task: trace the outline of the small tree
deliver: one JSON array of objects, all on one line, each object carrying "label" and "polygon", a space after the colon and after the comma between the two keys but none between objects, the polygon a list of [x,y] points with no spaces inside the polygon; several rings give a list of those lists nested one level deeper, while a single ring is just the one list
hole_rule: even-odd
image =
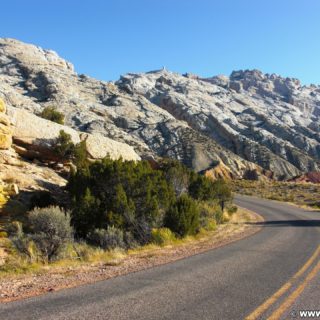
[{"label": "small tree", "polygon": [[230,187],[226,181],[222,179],[215,180],[215,181],[210,178],[203,176],[197,175],[195,174],[189,187],[189,194],[195,199],[204,201],[213,200],[217,201],[223,211],[226,203],[232,201],[232,193]]},{"label": "small tree", "polygon": [[88,165],[87,153],[86,142],[82,141],[75,145],[72,141],[71,135],[67,133],[63,130],[60,130],[59,135],[56,140],[54,146],[54,152],[63,160],[71,160],[78,169],[87,169]]},{"label": "small tree", "polygon": [[214,194],[214,198],[217,199],[222,211],[224,210],[225,206],[226,203],[231,201],[232,199],[232,193],[229,185],[222,179],[219,179],[215,181],[213,185]]},{"label": "small tree", "polygon": [[165,219],[165,227],[167,227],[174,232],[180,236],[183,237],[187,235],[192,235],[196,234],[199,228],[199,210],[197,205],[195,201],[184,193],[169,209],[166,214]]},{"label": "small tree", "polygon": [[86,187],[84,194],[78,197],[74,197],[73,202],[72,219],[72,223],[74,227],[76,232],[76,236],[81,236],[79,237],[85,238],[89,232],[94,230],[97,227],[102,227],[106,219],[104,216],[103,211],[99,210],[100,203],[99,200],[94,197],[88,187]]},{"label": "small tree", "polygon": [[178,160],[166,159],[161,161],[160,164],[160,170],[164,173],[164,177],[165,177],[169,184],[171,184],[173,188],[176,195],[177,196],[179,196],[184,193],[187,193],[190,181],[191,176],[192,174],[190,170],[180,162]]},{"label": "small tree", "polygon": [[29,221],[32,232],[30,236],[43,256],[47,261],[50,261],[57,257],[59,253],[65,244],[69,241],[73,239],[73,230],[70,224],[70,216],[68,212],[62,211],[59,207],[55,207],[51,206],[46,208],[36,208],[30,212],[29,217]]},{"label": "small tree", "polygon": [[209,200],[213,198],[213,180],[212,180],[207,177],[193,174],[192,180],[189,186],[189,193],[194,199],[201,200]]},{"label": "small tree", "polygon": [[52,107],[47,107],[42,110],[42,112],[38,115],[41,117],[48,120],[55,122],[59,124],[64,124],[64,117],[63,113],[60,112],[54,109],[56,108]]},{"label": "small tree", "polygon": [[85,140],[80,142],[74,146],[73,155],[73,161],[77,169],[83,169],[87,168],[88,164],[87,153],[86,143]]},{"label": "small tree", "polygon": [[252,170],[249,169],[245,171],[243,175],[243,179],[257,181],[259,180],[259,175],[256,169],[252,169]]},{"label": "small tree", "polygon": [[66,160],[70,159],[74,157],[75,147],[74,143],[72,142],[71,135],[62,130],[61,129],[58,137],[55,142],[54,149],[55,153],[63,159]]},{"label": "small tree", "polygon": [[105,229],[109,226],[114,226],[126,232],[130,232],[137,242],[141,244],[150,241],[152,228],[161,227],[165,213],[175,198],[174,192],[172,188],[165,179],[163,173],[159,170],[154,170],[147,161],[134,162],[134,161],[113,160],[106,158],[101,161],[89,164],[84,170],[78,170],[71,175],[67,188],[73,201],[72,220],[78,236],[82,237],[95,229]]}]

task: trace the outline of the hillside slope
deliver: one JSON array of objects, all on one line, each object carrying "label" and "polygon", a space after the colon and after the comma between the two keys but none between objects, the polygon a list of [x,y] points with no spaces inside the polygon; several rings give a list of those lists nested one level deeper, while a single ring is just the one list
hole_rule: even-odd
[{"label": "hillside slope", "polygon": [[264,170],[278,178],[290,178],[305,172],[319,170],[320,148],[320,87],[315,86],[303,87],[298,80],[285,78],[274,75],[265,75],[258,71],[247,71],[233,72],[230,78],[222,76],[204,79],[189,75],[182,75],[163,70],[137,74],[127,74],[115,83],[99,81],[76,73],[72,65],[61,58],[55,52],[10,39],[0,39],[0,95],[10,107],[22,108],[36,114],[48,106],[52,106],[65,114],[65,125],[82,132],[98,134],[129,145],[143,158],[172,157],[178,159],[198,171],[214,168],[228,168],[232,176],[240,177],[249,169]]}]

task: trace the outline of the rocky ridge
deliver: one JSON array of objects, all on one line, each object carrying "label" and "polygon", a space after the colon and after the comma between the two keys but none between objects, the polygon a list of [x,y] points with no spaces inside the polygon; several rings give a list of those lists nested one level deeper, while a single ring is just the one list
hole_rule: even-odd
[{"label": "rocky ridge", "polygon": [[256,170],[277,178],[290,178],[305,172],[319,170],[320,154],[320,86],[302,86],[298,80],[265,74],[257,70],[233,72],[230,77],[220,76],[204,79],[188,74],[182,75],[165,70],[159,70],[146,73],[124,75],[116,82],[103,82],[76,73],[72,65],[61,58],[55,52],[10,39],[0,39],[0,95],[8,104],[8,114],[12,109],[29,113],[31,123],[43,123],[37,116],[45,107],[52,106],[65,114],[65,126],[75,131],[75,137],[87,137],[96,153],[92,157],[100,158],[107,153],[100,151],[103,146],[110,145],[109,150],[114,150],[116,157],[130,154],[132,159],[146,158],[171,157],[180,160],[197,171],[210,170],[212,175],[229,175],[233,177],[241,177],[248,170]]}]

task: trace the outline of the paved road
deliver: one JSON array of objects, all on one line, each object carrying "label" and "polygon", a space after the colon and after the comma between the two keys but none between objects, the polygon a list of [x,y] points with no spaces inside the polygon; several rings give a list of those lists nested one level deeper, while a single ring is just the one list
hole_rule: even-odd
[{"label": "paved road", "polygon": [[270,201],[247,197],[237,196],[236,203],[261,214],[265,219],[262,230],[254,235],[223,247],[169,264],[143,271],[81,287],[54,292],[38,297],[0,305],[0,319],[47,319],[109,319],[142,319],[146,320],[159,319],[242,319],[254,310],[291,278],[312,255],[320,242],[320,213],[308,211],[291,206]]}]

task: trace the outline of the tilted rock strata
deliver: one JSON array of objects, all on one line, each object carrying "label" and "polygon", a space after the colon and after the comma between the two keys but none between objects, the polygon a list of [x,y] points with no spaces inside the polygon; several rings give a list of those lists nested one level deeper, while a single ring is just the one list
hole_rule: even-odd
[{"label": "tilted rock strata", "polygon": [[[177,119],[187,122],[190,127],[212,139],[243,158],[256,163],[266,169],[274,172],[277,177],[290,177],[299,173],[319,169],[320,149],[319,117],[320,111],[320,87],[299,87],[299,82],[293,79],[284,79],[276,75],[269,76],[257,71],[250,71],[240,72],[236,78],[235,73],[229,77],[204,79],[184,77],[164,70],[144,74],[129,74],[123,77],[116,83],[125,91],[143,95],[150,101],[167,111]],[[301,101],[306,95],[304,107],[301,103],[292,104],[292,99],[287,97],[290,90],[296,101],[298,96]],[[233,90],[232,81],[236,81],[242,84],[238,90]],[[261,82],[271,82],[265,86],[264,91],[260,90]],[[253,79],[249,86],[246,81],[249,73]],[[265,93],[269,87],[270,95]]]},{"label": "tilted rock strata", "polygon": [[172,157],[178,159],[198,171],[210,169],[216,166],[227,166],[233,176],[241,176],[246,170],[257,169],[260,173],[264,170],[272,171],[275,178],[290,178],[309,171],[318,171],[320,158],[320,106],[320,88],[316,86],[302,86],[297,79],[283,78],[276,75],[266,75],[256,70],[234,72],[230,77],[220,76],[204,79],[188,74],[184,76],[164,70],[138,74],[127,74],[115,83],[99,81],[76,73],[71,64],[58,57],[55,53],[11,39],[0,39],[0,94],[10,106],[27,110],[36,114],[48,106],[52,106],[65,114],[65,125],[79,132],[93,134],[99,134],[96,139],[100,143],[102,136],[131,146],[143,158]]}]

